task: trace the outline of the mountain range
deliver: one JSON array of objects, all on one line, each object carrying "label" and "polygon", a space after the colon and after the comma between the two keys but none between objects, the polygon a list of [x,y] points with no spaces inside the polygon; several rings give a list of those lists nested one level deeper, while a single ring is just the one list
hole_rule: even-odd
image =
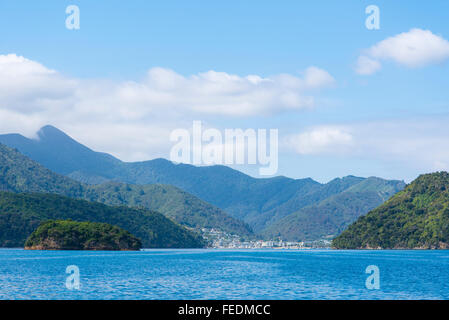
[{"label": "mountain range", "polygon": [[141,186],[112,182],[100,185],[88,185],[55,173],[23,155],[16,150],[0,144],[0,191],[7,191],[17,193],[50,193],[78,199],[83,199],[115,206],[124,205],[140,208],[144,208],[160,212],[169,218],[185,226],[197,229],[202,228],[216,228],[231,233],[247,236],[252,234],[251,229],[244,223],[230,216],[223,211],[173,186],[157,185]]},{"label": "mountain range", "polygon": [[[94,151],[76,141],[55,127],[45,126],[37,134],[37,139],[30,139],[18,134],[0,135],[0,143],[11,147],[61,176],[51,178],[57,180],[71,178],[67,183],[68,189],[64,191],[58,190],[61,186],[50,186],[61,194],[71,193],[75,196],[111,204],[124,204],[134,206],[142,206],[159,211],[185,225],[194,226],[206,226],[212,219],[209,213],[214,212],[217,222],[208,224],[227,228],[235,233],[251,234],[251,229],[267,238],[278,237],[290,240],[312,240],[336,235],[360,216],[381,204],[405,186],[403,181],[387,180],[373,177],[363,178],[351,176],[335,179],[324,185],[309,178],[301,179],[293,179],[285,177],[263,178],[255,178],[225,166],[198,167],[186,164],[176,164],[164,159],[157,159],[139,162],[124,162],[108,154]],[[24,186],[19,180],[15,188],[20,189]],[[192,209],[194,203],[199,209]]]},{"label": "mountain range", "polygon": [[[306,206],[295,212],[275,222],[263,231],[263,235],[267,238],[271,238],[280,237],[285,240],[291,241],[304,240],[312,240],[326,238],[332,238],[342,232],[349,225],[358,218],[382,203],[398,190],[398,185],[382,179],[370,177],[345,189],[341,192],[330,196],[315,204]],[[343,183],[348,179],[354,179],[354,177],[347,177],[338,182]]]}]

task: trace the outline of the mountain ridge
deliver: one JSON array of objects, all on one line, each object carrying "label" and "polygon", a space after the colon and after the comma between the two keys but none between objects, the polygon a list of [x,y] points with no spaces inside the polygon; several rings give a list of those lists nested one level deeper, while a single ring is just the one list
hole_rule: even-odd
[{"label": "mountain ridge", "polygon": [[[261,232],[282,219],[306,207],[316,204],[342,192],[351,187],[360,189],[353,192],[354,201],[359,201],[358,197],[369,197],[368,192],[379,192],[379,198],[383,202],[406,185],[403,181],[391,180],[393,187],[387,191],[383,189],[382,183],[378,184],[370,178],[363,178],[352,176],[334,179],[324,185],[310,178],[296,179],[281,176],[269,178],[254,178],[234,169],[224,166],[197,167],[187,164],[175,164],[165,159],[158,159],[136,162],[124,162],[114,157],[93,151],[86,147],[69,148],[65,146],[59,148],[57,144],[47,141],[56,141],[70,145],[77,142],[56,128],[47,126],[42,129],[39,142],[32,142],[33,148],[27,148],[27,143],[16,143],[4,135],[0,135],[0,143],[4,143],[17,148],[22,152],[37,161],[44,155],[48,158],[40,164],[49,165],[49,169],[80,181],[91,184],[104,183],[112,181],[138,185],[161,184],[174,186],[222,210],[231,216],[245,222],[257,233]],[[61,167],[58,162],[65,158],[76,159],[80,157],[86,162],[67,162]],[[353,219],[366,213],[365,210],[358,210]],[[375,200],[366,210],[372,209],[380,203]],[[44,144],[42,150],[37,150],[39,143]],[[51,134],[56,134],[58,138],[52,139]],[[31,140],[22,136],[22,141]],[[89,166],[89,160],[94,162]],[[83,150],[80,154],[76,150]],[[66,151],[60,153],[59,149]],[[313,215],[313,210],[308,213]],[[53,148],[47,148],[50,144]]]},{"label": "mountain ridge", "polygon": [[[111,205],[127,205],[144,208],[155,211],[159,211],[175,221],[193,228],[199,228],[204,227],[221,229],[227,232],[248,236],[252,235],[252,230],[245,224],[233,218],[221,210],[175,187],[159,185],[145,186],[137,186],[120,183],[93,186],[87,185],[55,173],[23,155],[18,151],[0,144],[0,190],[18,193],[53,193],[77,199],[85,199]],[[160,202],[171,203],[171,206],[167,205],[163,206],[159,205]],[[205,214],[209,218],[204,220]],[[174,197],[178,201],[173,201]],[[157,193],[157,197],[153,196]]]},{"label": "mountain ridge", "polygon": [[420,176],[415,180],[407,185],[405,189],[399,192],[380,206],[361,217],[353,223],[337,237],[333,241],[333,247],[340,249],[449,249],[449,172],[437,172]]}]

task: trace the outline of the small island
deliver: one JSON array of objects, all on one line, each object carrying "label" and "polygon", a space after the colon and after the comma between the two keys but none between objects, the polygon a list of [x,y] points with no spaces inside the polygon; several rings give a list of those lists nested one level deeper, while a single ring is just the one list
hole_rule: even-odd
[{"label": "small island", "polygon": [[42,223],[28,238],[25,243],[25,249],[30,250],[139,250],[142,245],[140,240],[127,231],[116,226],[105,223],[79,222],[68,220],[51,220]]}]

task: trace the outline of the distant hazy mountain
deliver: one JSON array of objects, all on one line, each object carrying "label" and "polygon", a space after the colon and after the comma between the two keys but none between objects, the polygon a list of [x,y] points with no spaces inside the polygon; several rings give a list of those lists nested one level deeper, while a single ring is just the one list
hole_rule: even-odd
[{"label": "distant hazy mountain", "polygon": [[362,180],[358,183],[313,205],[306,206],[298,211],[287,216],[271,225],[261,233],[268,238],[282,237],[280,238],[290,241],[294,241],[313,240],[323,238],[331,238],[339,234],[349,225],[359,217],[381,204],[391,196],[401,189],[402,185],[394,181],[389,181],[373,177]]},{"label": "distant hazy mountain", "polygon": [[[93,184],[102,183],[106,181],[117,181],[134,184],[162,184],[173,185],[225,211],[234,217],[246,222],[257,232],[268,230],[265,234],[285,234],[281,229],[268,229],[276,223],[308,206],[316,206],[326,199],[338,195],[352,187],[360,189],[344,195],[347,205],[343,208],[354,219],[370,210],[404,187],[403,181],[370,180],[351,176],[334,180],[326,184],[321,184],[311,179],[292,179],[284,177],[257,179],[225,166],[197,167],[185,164],[174,164],[168,160],[162,159],[131,163],[123,162],[107,154],[95,152],[81,145],[55,127],[47,126],[38,131],[39,140],[31,140],[19,135],[0,135],[0,142],[17,149],[21,152],[52,170],[82,182]],[[370,203],[352,207],[352,198],[356,204],[363,198],[370,199]],[[333,226],[324,234],[331,234],[341,229],[341,225]],[[303,222],[297,222],[296,230],[302,228]],[[308,209],[308,215],[314,215],[316,211]],[[375,192],[379,196],[373,197],[370,193]],[[385,183],[391,187],[385,190]]]},{"label": "distant hazy mountain", "polygon": [[46,126],[37,132],[38,139],[29,139],[17,134],[12,134],[0,135],[0,143],[19,150],[23,154],[27,156],[53,171],[60,174],[67,175],[78,170],[84,171],[88,174],[98,173],[102,175],[104,170],[108,171],[110,166],[119,165],[121,161],[107,154],[95,152],[73,140],[60,130],[51,126]]},{"label": "distant hazy mountain", "polygon": [[0,144],[0,191],[25,192],[53,193],[74,198],[82,198],[111,205],[125,205],[144,208],[160,212],[177,222],[183,225],[194,228],[215,228],[241,235],[251,235],[252,231],[246,224],[228,215],[224,211],[205,202],[175,187],[162,185],[138,186],[120,183],[110,183],[92,186],[84,184],[53,172],[15,150]]},{"label": "distant hazy mountain", "polygon": [[449,173],[444,172],[422,175],[386,202],[353,223],[333,241],[333,246],[337,248],[350,249],[449,249]]}]

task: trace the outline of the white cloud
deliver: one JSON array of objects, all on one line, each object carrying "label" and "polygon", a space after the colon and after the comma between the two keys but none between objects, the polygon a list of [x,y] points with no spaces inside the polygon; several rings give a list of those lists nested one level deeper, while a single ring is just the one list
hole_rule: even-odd
[{"label": "white cloud", "polygon": [[55,102],[66,99],[72,94],[77,85],[77,81],[60,76],[56,71],[49,69],[38,63],[13,54],[0,55],[0,107],[8,109],[27,111],[32,113],[44,108],[45,109]]},{"label": "white cloud", "polygon": [[127,89],[136,96],[143,97],[153,104],[164,107],[188,109],[195,112],[206,114],[233,116],[269,115],[287,110],[296,110],[313,107],[313,98],[305,93],[309,89],[326,87],[333,83],[333,78],[325,71],[314,67],[307,69],[304,78],[290,75],[281,75],[265,78],[255,75],[250,75],[243,77],[222,72],[210,71],[188,77],[184,77],[170,70],[154,68],[149,71],[148,76],[143,84],[129,85]]},{"label": "white cloud", "polygon": [[365,56],[360,56],[358,59],[356,69],[357,73],[361,75],[369,75],[374,73],[381,69],[381,63],[378,61]]},{"label": "white cloud", "polygon": [[381,66],[381,61],[393,61],[401,65],[411,68],[421,67],[441,62],[445,60],[449,59],[449,41],[438,35],[433,34],[431,31],[416,28],[411,30],[383,40],[366,50],[364,54],[360,56],[357,63],[356,72],[363,75],[373,74],[379,70]]},{"label": "white cloud", "polygon": [[305,72],[304,79],[305,83],[308,88],[320,88],[324,86],[331,86],[335,81],[333,77],[326,71],[322,69],[313,66],[308,68],[307,68]]},{"label": "white cloud", "polygon": [[295,135],[288,136],[285,141],[288,147],[292,148],[299,154],[305,155],[310,154],[329,154],[345,152],[345,150],[353,144],[353,138],[349,130],[343,127],[320,126]]},{"label": "white cloud", "polygon": [[[0,55],[0,133],[16,131],[30,136],[43,125],[52,124],[68,132],[94,148],[110,152],[126,160],[140,160],[158,156],[168,156],[169,132],[175,128],[184,127],[189,128],[193,120],[219,120],[255,116],[270,116],[287,111],[294,112],[313,107],[316,90],[331,86],[335,81],[329,73],[316,67],[307,68],[303,75],[295,75],[283,74],[266,77],[255,75],[240,76],[221,72],[211,71],[185,76],[165,68],[151,68],[141,81],[131,81],[117,82],[101,79],[78,79],[67,77],[37,62],[12,54]],[[139,154],[135,150],[146,150]]]},{"label": "white cloud", "polygon": [[439,170],[447,170],[449,166],[449,128],[447,124],[449,120],[449,115],[431,117],[422,117],[418,119],[412,119],[377,122],[372,122],[338,125],[323,126],[312,128],[286,138],[287,146],[298,154],[314,156],[343,156],[349,158],[365,159],[369,161],[376,160],[386,163],[394,163],[398,166],[413,168],[420,173]]}]

